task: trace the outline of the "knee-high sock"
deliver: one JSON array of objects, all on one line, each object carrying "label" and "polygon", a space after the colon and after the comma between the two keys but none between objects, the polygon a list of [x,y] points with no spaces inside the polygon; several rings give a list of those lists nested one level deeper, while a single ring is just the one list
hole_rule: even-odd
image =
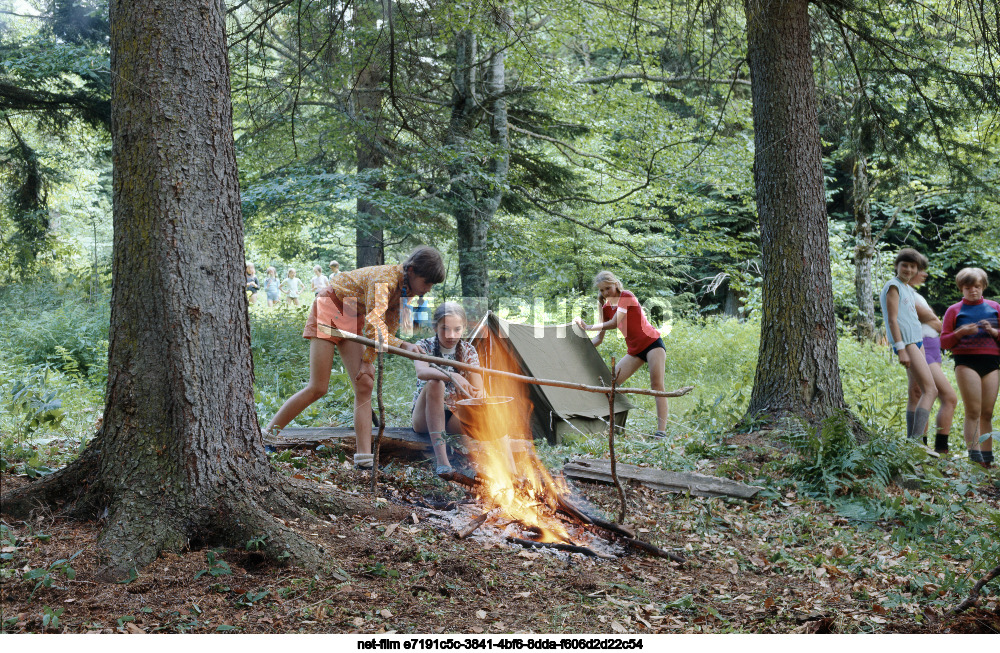
[{"label": "knee-high sock", "polygon": [[915,440],[919,440],[923,435],[929,422],[930,412],[926,409],[918,407],[914,412],[913,429],[912,434],[910,437]]},{"label": "knee-high sock", "polygon": [[908,438],[912,438],[914,431],[914,425],[915,411],[906,411],[906,434]]}]

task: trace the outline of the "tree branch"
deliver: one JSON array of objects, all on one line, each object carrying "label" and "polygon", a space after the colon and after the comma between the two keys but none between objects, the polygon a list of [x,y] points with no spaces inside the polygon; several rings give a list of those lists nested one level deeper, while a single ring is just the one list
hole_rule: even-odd
[{"label": "tree branch", "polygon": [[693,82],[698,83],[744,85],[750,87],[751,81],[735,77],[731,79],[722,79],[692,76],[666,77],[654,76],[643,73],[618,73],[612,75],[575,80],[575,84],[596,84],[607,83],[619,80],[633,79],[673,85],[678,85]]}]

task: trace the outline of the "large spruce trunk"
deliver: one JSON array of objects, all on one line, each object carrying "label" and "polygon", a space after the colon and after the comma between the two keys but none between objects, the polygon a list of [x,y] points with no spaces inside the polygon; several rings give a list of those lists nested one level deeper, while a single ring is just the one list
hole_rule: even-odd
[{"label": "large spruce trunk", "polygon": [[837,339],[829,255],[828,231],[810,40],[807,0],[747,0],[748,52],[752,83],[755,148],[754,174],[761,235],[763,266],[763,315],[760,350],[749,410],[750,416],[797,416],[812,421],[823,419],[844,406],[838,368]]},{"label": "large spruce trunk", "polygon": [[[4,512],[24,515],[41,503],[72,502],[79,516],[107,518],[99,539],[108,578],[119,577],[151,561],[162,549],[174,550],[199,542],[242,545],[250,538],[265,536],[265,551],[278,558],[284,551],[303,563],[319,563],[322,549],[295,533],[273,515],[310,518],[297,502],[324,506],[329,502],[308,486],[287,481],[272,468],[264,451],[253,400],[249,320],[244,292],[242,227],[233,136],[222,0],[176,3],[169,0],[114,0],[111,5],[111,53],[113,122],[114,256],[107,395],[102,429],[77,461],[43,480],[2,497]],[[335,508],[359,507],[335,502]]]}]

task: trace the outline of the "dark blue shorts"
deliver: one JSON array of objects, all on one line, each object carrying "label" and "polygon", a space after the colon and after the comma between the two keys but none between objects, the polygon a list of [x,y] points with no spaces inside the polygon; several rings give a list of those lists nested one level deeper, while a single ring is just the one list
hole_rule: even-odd
[{"label": "dark blue shorts", "polygon": [[953,355],[953,359],[956,366],[964,366],[974,370],[982,379],[1000,368],[1000,356],[995,355],[973,354],[968,354],[964,355]]},{"label": "dark blue shorts", "polygon": [[665,350],[665,345],[661,337],[660,337],[650,345],[641,352],[635,355],[644,361],[648,362],[647,357],[648,353],[655,349],[659,348]]}]

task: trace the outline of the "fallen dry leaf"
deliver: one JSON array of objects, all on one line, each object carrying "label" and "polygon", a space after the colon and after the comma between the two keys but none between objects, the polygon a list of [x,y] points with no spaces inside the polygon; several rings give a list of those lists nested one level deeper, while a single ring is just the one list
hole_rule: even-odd
[{"label": "fallen dry leaf", "polygon": [[487,618],[488,614],[485,610],[479,610],[475,613],[477,617],[478,618],[482,620],[483,620]]},{"label": "fallen dry leaf", "polygon": [[136,634],[146,634],[145,630],[131,622],[127,622],[126,625],[126,629],[129,633]]},{"label": "fallen dry leaf", "polygon": [[391,536],[394,531],[398,528],[398,524],[394,523],[387,525],[384,535],[387,537]]},{"label": "fallen dry leaf", "polygon": [[379,611],[380,616],[387,619],[392,617],[393,616],[392,612],[388,609],[383,609]]},{"label": "fallen dry leaf", "polygon": [[625,633],[626,629],[617,621],[611,621],[611,629],[618,633]]}]

